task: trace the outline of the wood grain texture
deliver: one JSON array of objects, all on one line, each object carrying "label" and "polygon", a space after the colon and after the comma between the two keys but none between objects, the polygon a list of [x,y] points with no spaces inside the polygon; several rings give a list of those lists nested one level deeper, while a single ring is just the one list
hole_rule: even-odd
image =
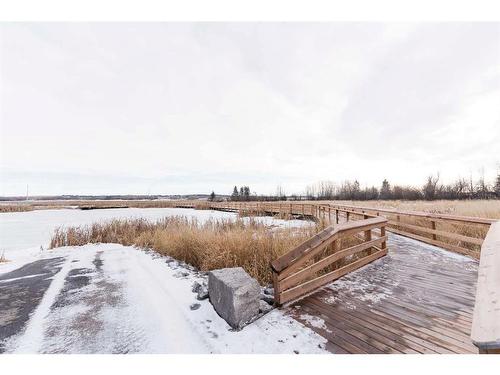
[{"label": "wood grain texture", "polygon": [[480,261],[479,268],[478,284],[476,296],[472,332],[472,340],[483,350],[500,350],[500,221],[492,225],[483,244]]},{"label": "wood grain texture", "polygon": [[470,338],[478,262],[473,259],[453,254],[438,248],[390,233],[388,241],[388,255],[342,277],[316,292],[285,308],[285,312],[315,331],[331,343],[327,348],[335,353],[479,353]]}]

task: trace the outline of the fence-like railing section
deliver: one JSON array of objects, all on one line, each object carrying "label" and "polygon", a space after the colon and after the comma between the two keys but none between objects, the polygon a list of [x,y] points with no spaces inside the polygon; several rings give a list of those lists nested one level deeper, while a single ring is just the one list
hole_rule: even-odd
[{"label": "fence-like railing section", "polygon": [[333,207],[351,211],[353,213],[368,214],[384,216],[388,219],[388,231],[405,236],[455,252],[479,258],[481,250],[481,246],[491,223],[495,222],[495,219],[480,218],[418,212],[405,212],[388,209],[379,209],[363,207],[338,205],[330,205]]},{"label": "fence-like railing section", "polygon": [[[379,217],[340,224],[334,227],[330,226],[271,263],[273,273],[275,297],[275,302],[280,305],[298,298],[313,291],[322,286],[387,254],[385,228],[387,219]],[[372,234],[373,229],[380,229],[379,236]],[[343,248],[344,243],[348,243],[348,247]],[[360,233],[363,237],[359,238]]]}]

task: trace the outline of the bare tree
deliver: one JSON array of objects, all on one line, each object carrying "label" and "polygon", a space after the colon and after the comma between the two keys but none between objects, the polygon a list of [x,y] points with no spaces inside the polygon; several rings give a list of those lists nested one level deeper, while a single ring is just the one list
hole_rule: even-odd
[{"label": "bare tree", "polygon": [[439,179],[439,173],[435,176],[431,175],[427,177],[427,181],[423,188],[423,192],[425,200],[434,200],[436,197],[437,186]]},{"label": "bare tree", "polygon": [[276,189],[276,193],[277,197],[281,200],[286,200],[286,194],[282,186],[280,185],[278,185]]}]

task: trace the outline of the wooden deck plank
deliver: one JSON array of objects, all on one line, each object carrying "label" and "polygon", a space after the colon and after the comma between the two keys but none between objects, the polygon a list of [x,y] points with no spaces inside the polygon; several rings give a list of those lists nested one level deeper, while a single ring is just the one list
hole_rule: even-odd
[{"label": "wooden deck plank", "polygon": [[400,323],[399,318],[390,316],[381,316],[360,306],[356,307],[356,314],[353,314],[352,308],[343,306],[339,306],[336,310],[345,312],[351,316],[357,316],[361,319],[363,319],[398,335],[407,340],[421,345],[436,353],[452,353],[454,352],[441,345],[435,343],[429,339],[428,335],[422,335],[420,332],[409,329]]},{"label": "wooden deck plank", "polygon": [[[364,320],[359,320],[352,316],[341,314],[337,311],[332,311],[328,309],[325,309],[325,304],[320,301],[313,299],[312,298],[306,307],[313,306],[316,310],[321,312],[326,318],[327,326],[332,328],[336,327],[336,322],[339,321],[364,335],[373,339],[373,345],[377,346],[379,349],[384,350],[384,346],[386,348],[394,349],[390,352],[401,353],[420,353],[421,351],[414,349],[396,335],[391,335],[375,326],[372,325]],[[423,348],[418,348],[423,351]]]},{"label": "wooden deck plank", "polygon": [[386,337],[396,344],[401,344],[401,352],[406,347],[414,350],[419,353],[430,353],[434,354],[439,352],[439,350],[433,350],[430,345],[417,337],[407,335],[402,331],[392,326],[386,321],[382,322],[378,321],[371,316],[357,313],[356,315],[346,313],[340,309],[335,309],[331,316],[339,316],[345,319],[348,319],[361,325],[374,332],[376,332]]},{"label": "wooden deck plank", "polygon": [[391,234],[388,241],[389,255],[339,279],[311,295],[295,303],[288,307],[290,315],[309,326],[308,321],[300,318],[301,311],[322,320],[326,329],[311,328],[346,352],[387,353],[477,353],[477,349],[472,343],[470,335],[477,271],[477,260],[462,257],[407,238]]}]

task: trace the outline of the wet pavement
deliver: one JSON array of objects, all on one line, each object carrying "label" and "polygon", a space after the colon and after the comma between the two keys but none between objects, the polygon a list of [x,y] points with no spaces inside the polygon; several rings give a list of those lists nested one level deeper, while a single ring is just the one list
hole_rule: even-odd
[{"label": "wet pavement", "polygon": [[50,286],[52,277],[60,271],[64,258],[62,257],[38,260],[23,266],[18,269],[4,274],[0,274],[0,354],[5,351],[4,343],[7,339],[23,330],[31,315],[39,304],[44,294]]}]

